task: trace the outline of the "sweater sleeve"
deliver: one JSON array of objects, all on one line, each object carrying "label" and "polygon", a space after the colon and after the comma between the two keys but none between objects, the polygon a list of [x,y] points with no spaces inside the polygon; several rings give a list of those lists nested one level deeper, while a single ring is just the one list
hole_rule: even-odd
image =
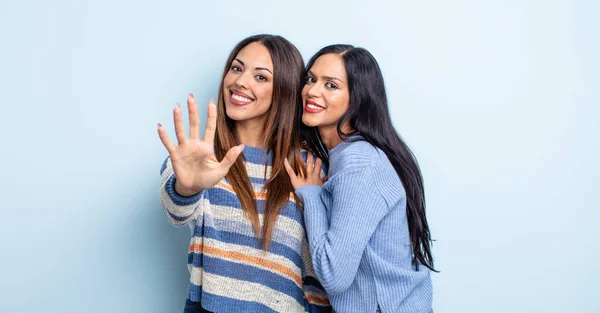
[{"label": "sweater sleeve", "polygon": [[197,194],[188,197],[180,195],[175,191],[175,185],[176,179],[169,156],[167,157],[161,168],[161,179],[159,191],[161,207],[162,207],[171,223],[177,226],[182,226],[187,224],[197,216],[199,208],[205,193],[205,189]]},{"label": "sweater sleeve", "polygon": [[[354,280],[363,254],[369,241],[377,226],[388,211],[388,206],[376,187],[375,181],[371,169],[367,167],[358,167],[340,174],[331,181],[332,207],[327,208],[321,198],[321,187],[314,185],[310,185],[299,188],[296,192],[304,203],[304,213],[314,268],[321,283],[327,292],[332,295],[341,293],[350,287]],[[331,210],[331,221],[327,219],[327,210]]]}]

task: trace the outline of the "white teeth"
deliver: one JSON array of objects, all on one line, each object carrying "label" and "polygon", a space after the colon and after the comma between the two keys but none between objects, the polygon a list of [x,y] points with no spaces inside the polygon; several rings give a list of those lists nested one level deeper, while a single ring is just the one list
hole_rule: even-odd
[{"label": "white teeth", "polygon": [[322,107],[311,104],[307,104],[307,107],[314,110],[322,110],[325,108],[322,108]]},{"label": "white teeth", "polygon": [[232,98],[238,101],[245,102],[251,102],[252,100],[248,98],[235,94],[234,95],[233,93]]}]

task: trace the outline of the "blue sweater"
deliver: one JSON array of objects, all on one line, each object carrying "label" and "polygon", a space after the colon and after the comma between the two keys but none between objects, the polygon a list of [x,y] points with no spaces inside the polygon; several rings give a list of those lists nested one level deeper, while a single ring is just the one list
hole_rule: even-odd
[{"label": "blue sweater", "polygon": [[345,141],[330,150],[328,180],[322,187],[311,185],[300,187],[295,191],[303,202],[306,227],[315,272],[326,291],[336,313],[374,313],[379,305],[382,313],[430,312],[432,303],[432,286],[429,269],[420,265],[418,272],[411,263],[412,255],[406,213],[406,200],[405,191],[395,170],[384,152],[362,140],[354,142]]}]

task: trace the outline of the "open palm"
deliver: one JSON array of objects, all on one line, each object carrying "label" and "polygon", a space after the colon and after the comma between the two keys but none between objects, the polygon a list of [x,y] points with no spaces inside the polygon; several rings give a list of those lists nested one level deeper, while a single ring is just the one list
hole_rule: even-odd
[{"label": "open palm", "polygon": [[173,110],[175,129],[178,145],[174,145],[168,137],[163,126],[158,123],[158,134],[163,144],[168,151],[176,179],[175,188],[178,193],[184,196],[189,196],[214,186],[225,176],[243,150],[243,145],[232,147],[221,161],[217,160],[214,150],[214,140],[216,127],[217,109],[214,101],[210,101],[208,107],[208,117],[203,141],[200,137],[200,122],[197,105],[195,98],[190,94],[187,99],[190,129],[190,136],[187,138],[182,119],[182,109],[178,106]]}]

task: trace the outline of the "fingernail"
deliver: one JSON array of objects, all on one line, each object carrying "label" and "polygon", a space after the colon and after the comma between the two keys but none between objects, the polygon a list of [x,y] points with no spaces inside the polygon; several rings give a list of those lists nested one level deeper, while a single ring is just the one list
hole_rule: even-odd
[{"label": "fingernail", "polygon": [[192,98],[194,98],[193,92],[192,94],[190,91],[189,96]]},{"label": "fingernail", "polygon": [[158,128],[159,127],[161,127],[163,126],[159,123],[157,123]]},{"label": "fingernail", "polygon": [[180,104],[177,102],[176,105],[177,108],[181,108]]}]

